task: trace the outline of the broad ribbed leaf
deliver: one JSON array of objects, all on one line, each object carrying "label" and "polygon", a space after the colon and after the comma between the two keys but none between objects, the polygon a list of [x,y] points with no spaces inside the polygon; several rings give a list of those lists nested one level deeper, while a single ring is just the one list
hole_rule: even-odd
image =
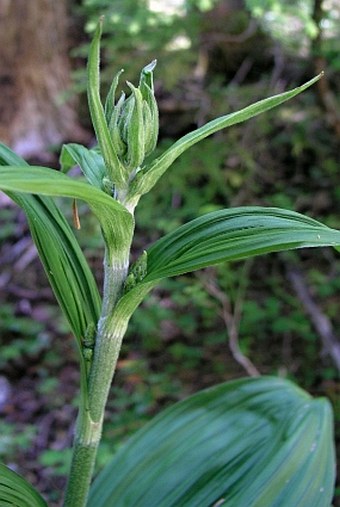
[{"label": "broad ribbed leaf", "polygon": [[60,161],[62,172],[67,173],[69,169],[73,168],[76,164],[79,166],[90,184],[100,189],[103,189],[103,180],[105,176],[105,165],[102,157],[96,150],[92,149],[90,150],[79,144],[72,143],[70,144],[63,145],[60,157]]},{"label": "broad ribbed leaf", "polygon": [[[6,193],[26,212],[33,239],[36,245],[45,270],[57,299],[66,317],[75,336],[80,340],[84,335],[89,324],[96,325],[99,315],[101,303],[97,287],[91,271],[72,231],[64,217],[55,204],[53,200],[48,197],[29,195],[12,191]],[[24,174],[30,169],[27,163],[4,145],[0,145],[0,165],[19,164],[23,165],[22,170]],[[5,169],[11,171],[12,167],[6,168],[0,167],[0,176]]]},{"label": "broad ribbed leaf", "polygon": [[124,207],[104,192],[84,182],[74,180],[67,176],[59,172],[43,167],[28,166],[20,167],[9,167],[5,166],[0,168],[0,189],[7,192],[18,192],[31,193],[43,195],[71,197],[86,201],[97,217],[100,223],[106,242],[109,251],[109,255],[113,256],[122,250],[122,246],[126,246],[130,242],[133,231],[133,217]]},{"label": "broad ribbed leaf", "polygon": [[52,288],[74,334],[79,340],[84,336],[89,325],[96,325],[99,317],[101,302],[96,283],[72,231],[59,210],[54,208],[52,199],[28,195],[29,196],[15,195],[9,192],[9,195],[26,213],[33,240],[37,247],[39,254]]},{"label": "broad ribbed leaf", "polygon": [[243,109],[218,118],[211,121],[196,130],[185,135],[175,143],[150,165],[142,168],[137,174],[132,184],[130,194],[131,199],[149,192],[158,180],[177,158],[185,151],[193,145],[199,142],[210,135],[220,130],[245,121],[249,119],[273,108],[294,97],[315,83],[323,74],[321,74],[312,79],[301,86],[287,92],[273,96],[255,103]]},{"label": "broad ribbed leaf", "polygon": [[47,507],[47,504],[38,492],[22,477],[4,465],[0,464],[0,506],[27,507]]},{"label": "broad ribbed leaf", "polygon": [[238,260],[265,253],[307,247],[333,246],[337,248],[340,244],[340,231],[329,228],[317,221],[295,212],[276,208],[248,207],[241,207],[209,213],[190,222],[163,237],[148,249],[148,266],[147,275],[143,281],[147,282],[192,271],[225,261]]},{"label": "broad ribbed leaf", "polygon": [[91,489],[88,507],[208,507],[220,505],[227,507],[329,507],[333,491],[335,470],[332,437],[332,415],[329,403],[326,399],[313,400],[309,395],[291,383],[282,379],[266,377],[260,377],[255,379],[244,379],[219,385],[201,392],[166,410],[134,435],[117,453],[112,462],[107,465],[95,481]]}]

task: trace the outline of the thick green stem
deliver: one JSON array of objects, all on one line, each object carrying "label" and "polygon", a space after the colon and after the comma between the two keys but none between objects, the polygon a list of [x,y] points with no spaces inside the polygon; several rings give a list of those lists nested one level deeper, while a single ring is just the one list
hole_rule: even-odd
[{"label": "thick green stem", "polygon": [[94,469],[97,450],[101,437],[102,427],[107,399],[114,374],[123,338],[128,324],[129,316],[115,313],[115,307],[128,271],[128,261],[130,246],[123,254],[119,256],[119,260],[111,260],[106,251],[104,263],[104,288],[102,312],[99,321],[93,358],[88,383],[87,397],[86,401],[81,403],[76,431],[70,476],[64,503],[64,507],[85,507]]},{"label": "thick green stem", "polygon": [[94,421],[99,421],[104,411],[109,391],[111,385],[117,362],[123,338],[128,324],[128,320],[122,320],[116,319],[112,322],[109,318],[101,320],[100,325],[101,329],[97,339],[94,361],[91,369],[89,395],[89,405],[91,415]]},{"label": "thick green stem", "polygon": [[89,381],[89,387],[88,408],[80,408],[79,421],[77,425],[70,476],[64,507],[85,507],[93,473],[97,450],[101,438],[102,426],[107,399],[115,370],[121,345],[128,323],[128,319],[121,320],[117,319],[112,321],[107,318],[101,320],[98,332],[94,358]]},{"label": "thick green stem", "polygon": [[101,330],[101,322],[109,317],[111,317],[122,287],[126,277],[129,265],[129,250],[117,260],[110,257],[106,249],[104,259],[104,276],[103,297],[103,301],[101,315],[98,326],[98,333],[100,336]]},{"label": "thick green stem", "polygon": [[88,411],[84,413],[79,413],[73,450],[72,464],[64,504],[65,507],[84,507],[86,504],[88,493],[93,473],[97,450],[101,438],[102,420],[96,423],[92,421]]}]

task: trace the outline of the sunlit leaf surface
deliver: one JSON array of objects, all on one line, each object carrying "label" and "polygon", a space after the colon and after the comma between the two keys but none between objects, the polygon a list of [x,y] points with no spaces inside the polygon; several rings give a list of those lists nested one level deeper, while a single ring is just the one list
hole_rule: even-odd
[{"label": "sunlit leaf surface", "polygon": [[83,200],[89,205],[99,220],[107,246],[111,255],[118,254],[126,244],[129,244],[133,231],[133,217],[125,208],[106,193],[84,182],[75,180],[62,173],[44,167],[30,166],[5,166],[0,168],[0,189],[6,192],[20,192],[51,196],[61,196],[75,198]]},{"label": "sunlit leaf surface", "polygon": [[332,229],[315,220],[294,212],[277,208],[251,207],[242,207],[223,210],[206,214],[182,226],[159,240],[148,249],[148,272],[144,281],[150,281],[189,272],[225,261],[238,260],[261,254],[298,248],[311,247],[331,246],[336,247],[340,245],[340,231]]}]

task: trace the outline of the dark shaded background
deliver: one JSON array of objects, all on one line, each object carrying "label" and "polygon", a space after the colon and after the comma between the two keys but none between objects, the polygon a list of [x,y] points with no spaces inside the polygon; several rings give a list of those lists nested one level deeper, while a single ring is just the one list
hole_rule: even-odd
[{"label": "dark shaded background", "polygon": [[[106,14],[102,56],[103,88],[107,87],[114,73],[124,66],[126,79],[136,82],[140,68],[157,56],[156,87],[160,110],[160,151],[173,140],[218,115],[234,111],[254,101],[298,85],[325,69],[325,77],[315,86],[291,102],[256,119],[220,133],[184,154],[161,180],[153,193],[145,197],[137,213],[137,232],[134,255],[159,236],[203,212],[227,206],[258,204],[279,206],[303,212],[339,229],[340,178],[339,169],[340,116],[339,109],[339,45],[340,1],[279,2],[275,1],[193,1],[172,3],[135,1],[105,1],[0,0],[0,139],[32,162],[57,168],[61,142],[94,143],[85,100],[85,58],[89,36],[100,13]],[[332,401],[339,437],[340,406],[339,399],[340,257],[329,249],[263,257],[244,263],[222,266],[164,282],[137,311],[129,329],[109,401],[103,440],[99,453],[98,468],[104,464],[122,440],[166,406],[206,386],[259,371],[292,378],[314,395],[327,397]],[[30,239],[24,216],[4,195],[0,195],[0,455],[4,461],[39,487],[53,505],[58,506],[68,468],[78,393],[77,357],[71,336],[55,302]],[[84,205],[78,205],[82,227],[78,237],[101,284],[102,246],[97,224]],[[71,222],[71,203],[59,200]]]}]

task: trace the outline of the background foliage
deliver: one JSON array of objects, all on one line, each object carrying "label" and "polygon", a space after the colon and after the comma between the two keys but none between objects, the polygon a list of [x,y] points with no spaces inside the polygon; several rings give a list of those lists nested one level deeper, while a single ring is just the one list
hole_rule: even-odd
[{"label": "background foliage", "polygon": [[[321,63],[326,72],[323,88],[314,87],[292,102],[251,121],[221,133],[183,154],[166,176],[159,181],[156,191],[147,195],[137,211],[138,233],[134,247],[136,256],[153,240],[193,217],[218,208],[245,204],[279,206],[303,212],[339,229],[340,190],[338,156],[339,148],[339,81],[339,1],[324,1],[320,19],[319,1],[290,2],[247,0],[244,5],[239,1],[195,0],[167,3],[152,1],[85,0],[71,3],[73,17],[90,34],[100,13],[106,16],[102,72],[108,83],[118,68],[125,68],[125,78],[134,83],[141,66],[157,57],[156,88],[161,110],[161,150],[174,139],[212,118],[237,109],[260,98],[298,84],[315,74]],[[244,263],[225,265],[164,282],[137,311],[131,323],[111,394],[98,467],[103,466],[119,443],[161,409],[203,387],[246,374],[243,366],[235,358],[235,344],[260,372],[290,377],[312,393],[327,395],[333,403],[336,421],[340,422],[340,387],[337,367],[320,331],[312,322],[292,282],[291,272],[298,273],[322,316],[329,318],[334,336],[339,336],[340,322],[339,309],[340,261],[332,251],[326,250],[273,256]],[[70,426],[76,412],[72,399],[77,390],[76,358],[66,324],[61,320],[29,239],[27,226],[21,214],[6,203],[0,206],[0,225],[2,273],[0,280],[1,398],[0,455],[30,471],[31,477],[47,495],[58,485],[62,487],[70,456],[65,450],[72,438]],[[100,242],[97,225],[85,206],[80,205],[80,241],[101,281]],[[72,52],[76,66],[73,93],[84,90],[84,62],[87,46],[81,42]],[[89,126],[82,113],[84,127]]]}]

